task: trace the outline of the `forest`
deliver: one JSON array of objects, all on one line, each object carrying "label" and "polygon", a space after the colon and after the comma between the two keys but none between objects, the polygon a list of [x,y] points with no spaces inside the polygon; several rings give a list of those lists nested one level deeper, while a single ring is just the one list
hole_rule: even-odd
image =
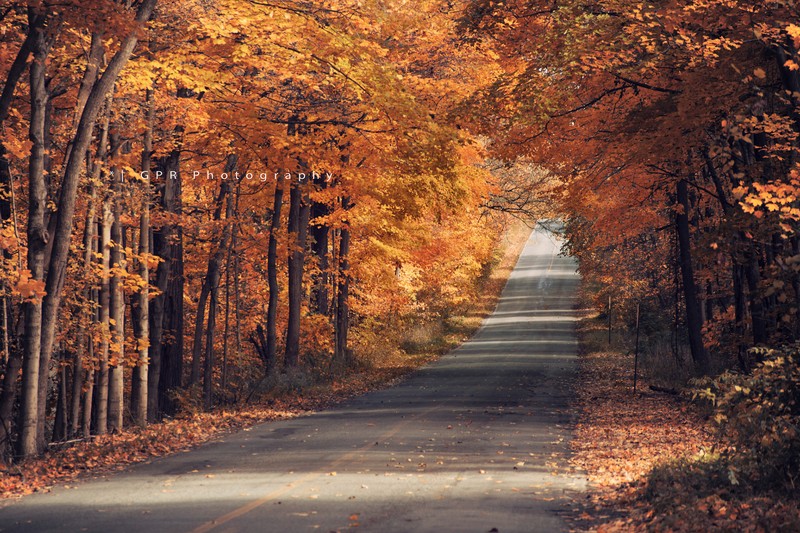
[{"label": "forest", "polygon": [[389,354],[409,351],[414,332],[437,327],[474,306],[498,261],[498,245],[514,221],[563,220],[566,252],[578,260],[584,304],[629,344],[635,330],[637,352],[656,389],[679,390],[717,422],[737,460],[725,473],[796,496],[800,472],[800,347],[800,10],[795,0],[422,0],[0,0],[0,353],[0,452],[6,465],[34,459],[57,444],[133,430],[181,416],[238,406],[277,388],[300,390],[309,383],[333,382]]}]

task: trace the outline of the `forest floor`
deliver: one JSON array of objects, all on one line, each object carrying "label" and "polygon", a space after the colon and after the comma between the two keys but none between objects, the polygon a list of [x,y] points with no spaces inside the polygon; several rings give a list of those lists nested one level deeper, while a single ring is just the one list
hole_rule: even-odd
[{"label": "forest floor", "polygon": [[267,401],[204,412],[186,413],[176,418],[149,425],[145,428],[130,427],[117,434],[99,436],[53,445],[44,456],[17,464],[0,464],[0,498],[16,498],[36,492],[46,492],[55,484],[67,484],[81,476],[94,476],[125,469],[129,465],[193,448],[213,439],[266,421],[293,418],[330,407],[358,395],[396,383],[411,372],[454,348],[470,337],[496,306],[500,294],[530,234],[530,228],[520,223],[512,223],[498,242],[495,262],[490,275],[485,279],[475,300],[464,308],[469,310],[461,316],[451,317],[443,327],[429,328],[427,337],[415,343],[413,352],[391,349],[385,356],[361,365],[356,371],[339,376],[334,380],[305,387],[301,391],[285,392],[277,396],[272,395]]},{"label": "forest floor", "polygon": [[633,391],[633,355],[623,340],[608,344],[605,323],[594,316],[580,322],[579,335],[581,347],[580,377],[577,404],[580,414],[573,446],[573,465],[587,473],[590,489],[583,502],[577,502],[573,525],[576,530],[606,532],[649,531],[732,531],[752,532],[800,531],[800,511],[796,502],[787,495],[755,491],[732,477],[722,457],[726,450],[725,443],[716,432],[712,421],[684,395],[666,394],[650,390],[651,380],[640,377],[635,395]]}]

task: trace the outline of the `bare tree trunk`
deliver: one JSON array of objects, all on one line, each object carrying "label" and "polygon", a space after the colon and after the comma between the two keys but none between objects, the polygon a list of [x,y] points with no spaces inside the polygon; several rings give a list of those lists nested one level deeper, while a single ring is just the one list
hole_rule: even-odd
[{"label": "bare tree trunk", "polygon": [[[313,306],[316,313],[325,316],[329,315],[329,292],[328,288],[329,278],[328,270],[329,266],[328,254],[330,229],[327,223],[318,220],[330,214],[330,210],[327,204],[319,202],[314,202],[311,209],[311,233],[313,238],[312,249],[317,261],[319,272],[313,284]],[[326,188],[326,182],[322,181],[319,185],[322,189]]]},{"label": "bare tree trunk", "polygon": [[[240,228],[238,221],[236,222],[235,224],[231,250],[236,254],[234,258],[234,328],[235,332],[236,362],[240,361],[242,349],[241,321],[240,292],[240,261],[239,254],[236,253],[238,246],[238,236]],[[238,219],[239,207],[239,193],[237,188],[237,196],[235,212],[235,217]]]},{"label": "bare tree trunk", "polygon": [[[91,425],[93,414],[92,408],[93,404],[95,373],[93,369],[87,369],[86,387],[86,391],[84,394],[83,413],[82,422],[82,433],[85,437],[91,434]],[[90,360],[93,359],[94,353],[94,344],[90,339],[89,344],[88,355]]]},{"label": "bare tree trunk", "polygon": [[[121,221],[122,209],[122,192],[121,171],[115,168],[112,199],[112,214],[110,263],[113,270],[110,280],[110,337],[109,379],[108,430],[113,433],[121,430],[123,426],[124,406],[123,391],[124,387],[125,301],[122,284],[122,276],[127,267],[126,260],[123,250],[125,245],[124,238],[124,233]],[[119,149],[118,140],[114,140],[114,153]]]},{"label": "bare tree trunk", "polygon": [[86,341],[85,332],[78,337],[78,347],[74,353],[72,367],[72,385],[69,410],[70,414],[66,437],[71,438],[77,434],[80,422],[80,410],[84,379],[83,358],[83,352],[82,348]]},{"label": "bare tree trunk", "polygon": [[[213,391],[214,343],[219,288],[221,277],[221,265],[229,246],[233,229],[234,197],[233,189],[230,183],[226,182],[222,184],[228,188],[225,215],[226,222],[220,244],[216,252],[209,262],[207,277],[210,288],[211,297],[208,315],[208,324],[206,334],[205,362],[203,388],[204,404],[205,410],[212,408]],[[227,164],[229,174],[233,174],[238,160],[237,156],[230,156]]]},{"label": "bare tree trunk", "polygon": [[[83,399],[82,434],[85,438],[91,434],[96,417],[95,398],[94,391],[98,378],[95,337],[99,320],[99,287],[90,287],[88,296],[91,306],[91,320],[93,325],[92,330],[86,339],[88,365],[85,371],[86,390]],[[100,243],[98,236],[100,225],[99,215],[92,215],[94,228],[91,233],[96,237],[92,239],[90,248],[86,252],[88,261],[98,262],[102,268],[102,256],[99,252]],[[99,174],[101,169],[99,164],[93,171]],[[93,187],[93,198],[96,205],[96,192]],[[102,204],[100,216],[102,215]]]},{"label": "bare tree trunk", "polygon": [[[743,277],[747,279],[750,290],[749,300],[754,337],[754,343],[766,342],[766,327],[763,317],[763,311],[758,293],[758,266],[749,250],[745,255],[745,265],[739,264],[738,253],[735,249],[731,254],[731,259],[733,266],[732,278],[733,282],[735,317],[735,329],[738,339],[738,358],[741,370],[745,372],[750,372],[750,363],[747,357],[746,348],[743,342],[745,314]],[[718,200],[726,217],[731,215],[732,207],[720,175],[716,169],[708,151],[702,152],[706,165],[706,172],[714,184]],[[746,246],[752,246],[745,235],[740,230],[736,244],[742,243]]]},{"label": "bare tree trunk", "polygon": [[67,381],[66,366],[62,365],[58,373],[58,386],[56,410],[53,431],[53,442],[59,442],[66,439],[68,425],[66,409],[67,399]]},{"label": "bare tree trunk", "polygon": [[757,245],[753,242],[749,242],[750,249],[747,251],[745,263],[743,269],[748,289],[748,298],[753,334],[753,343],[757,345],[764,344],[768,341],[768,331],[765,314],[760,285],[761,277],[755,250]]},{"label": "bare tree trunk", "polygon": [[[167,306],[171,281],[175,268],[173,264],[178,259],[175,239],[180,238],[177,226],[170,224],[166,224],[153,232],[153,253],[161,259],[156,269],[155,286],[159,294],[149,302],[148,393],[148,420],[156,420],[161,416],[164,403],[161,394],[165,387],[161,384],[162,372],[162,358],[165,354],[164,331],[168,329]],[[164,173],[164,183],[158,185],[160,206],[165,213],[178,214],[180,207],[180,181],[178,177],[180,152],[174,150],[168,157],[159,162],[158,169]],[[173,171],[177,179],[171,178]]]},{"label": "bare tree trunk", "polygon": [[203,386],[203,401],[204,409],[208,411],[212,408],[213,402],[213,379],[214,357],[214,339],[216,324],[216,318],[218,302],[218,287],[219,279],[217,279],[217,285],[211,289],[211,294],[208,315],[208,322],[206,334],[206,341],[204,365]]},{"label": "bare tree trunk", "polygon": [[695,282],[691,251],[691,242],[688,217],[689,208],[687,181],[679,180],[677,187],[677,199],[683,210],[676,215],[676,221],[680,251],[680,261],[683,283],[689,341],[692,357],[698,370],[704,374],[709,373],[709,364],[708,355],[703,344],[702,335],[702,315]]},{"label": "bare tree trunk", "polygon": [[736,258],[734,253],[733,262],[733,270],[732,275],[733,281],[734,303],[735,328],[737,347],[737,355],[741,371],[746,373],[750,373],[750,363],[746,352],[746,348],[743,341],[744,337],[745,304],[744,300],[743,277],[742,267],[736,263]]},{"label": "bare tree trunk", "polygon": [[102,208],[99,249],[102,256],[102,276],[99,300],[99,322],[101,333],[98,379],[96,390],[97,412],[97,419],[96,433],[101,435],[107,433],[108,421],[109,374],[110,328],[110,291],[111,229],[113,222],[113,216],[111,208],[111,199],[105,198]]},{"label": "bare tree trunk", "polygon": [[[31,21],[31,32],[35,33],[32,46],[33,61],[30,67],[31,116],[29,134],[32,144],[29,169],[28,250],[27,261],[31,279],[42,282],[44,278],[45,268],[44,262],[48,237],[45,223],[47,190],[44,174],[46,106],[47,102],[46,77],[46,63],[49,47],[41,25],[33,23],[36,18],[31,8],[29,17]],[[18,445],[21,457],[30,457],[44,450],[44,435],[39,435],[39,394],[40,372],[46,372],[47,366],[41,367],[43,301],[37,294],[23,304],[25,322],[24,337],[22,392],[20,411],[20,434]]]},{"label": "bare tree trunk", "polygon": [[10,435],[12,427],[12,418],[16,396],[18,389],[18,385],[23,359],[19,349],[15,348],[10,353],[7,361],[3,378],[3,386],[2,395],[0,395],[0,421],[4,427],[3,435]]},{"label": "bare tree trunk", "polygon": [[159,403],[162,414],[174,415],[180,407],[173,393],[182,387],[184,340],[184,290],[183,229],[179,224],[175,232],[175,242],[172,247],[172,268],[166,296],[165,309],[166,322],[164,328],[168,336],[163,342],[161,362],[161,377],[159,383]]},{"label": "bare tree trunk", "polygon": [[204,328],[206,307],[210,289],[205,279],[199,296],[193,337],[192,358],[190,376],[187,385],[190,387],[198,383],[200,376],[200,372],[202,353],[202,341]]},{"label": "bare tree trunk", "polygon": [[285,359],[284,364],[288,367],[296,367],[299,363],[300,341],[300,332],[303,296],[303,278],[310,209],[303,188],[300,184],[293,183],[290,192],[290,208],[288,226],[290,247],[288,266],[288,285],[289,301]]},{"label": "bare tree trunk", "polygon": [[76,129],[87,103],[93,87],[97,81],[105,50],[103,43],[103,34],[100,32],[92,32],[89,53],[87,59],[87,64],[78,93],[75,110],[74,125]]},{"label": "bare tree trunk", "polygon": [[[72,437],[78,433],[80,426],[80,410],[84,376],[83,361],[83,347],[91,341],[82,320],[78,335],[78,344],[73,361],[73,388],[72,388],[70,425],[68,431],[68,436]],[[88,273],[91,269],[92,260],[95,249],[96,211],[96,190],[94,185],[90,183],[89,202],[84,231],[83,246],[84,244],[83,271]],[[92,296],[92,290],[88,288],[84,292],[84,299],[89,302]]]},{"label": "bare tree trunk", "polygon": [[230,285],[231,269],[233,272],[234,326],[236,362],[240,361],[241,353],[241,342],[240,285],[240,273],[238,247],[239,231],[240,231],[239,216],[240,183],[236,183],[234,209],[233,215],[235,219],[233,223],[231,241],[228,252],[228,259],[226,267],[226,303],[225,342],[223,356],[222,380],[221,387],[224,394],[227,390],[228,377],[229,371],[228,348],[230,302]]},{"label": "bare tree trunk", "polygon": [[[226,254],[225,279],[225,302],[223,334],[223,344],[222,363],[220,387],[222,394],[225,394],[227,387],[228,361],[229,347],[230,321],[230,313],[231,303],[230,292],[233,251],[236,245],[236,237],[234,228],[234,235],[232,235],[231,241]],[[238,202],[238,192],[237,194],[237,204]]]},{"label": "bare tree trunk", "polygon": [[139,254],[144,258],[138,262],[139,274],[144,283],[137,296],[136,304],[132,310],[133,317],[136,333],[138,352],[138,361],[133,371],[131,403],[134,421],[138,426],[143,427],[147,424],[148,384],[149,362],[148,354],[149,350],[149,266],[146,258],[150,251],[150,211],[151,193],[149,175],[151,168],[153,148],[153,131],[155,115],[155,108],[153,102],[153,90],[149,89],[146,94],[147,118],[147,127],[144,138],[142,157],[142,197],[139,234]]},{"label": "bare tree trunk", "polygon": [[[149,323],[150,340],[149,346],[148,399],[148,419],[156,420],[163,414],[172,414],[177,406],[170,396],[173,390],[181,386],[183,347],[183,240],[182,229],[179,224],[165,224],[153,233],[153,253],[162,259],[156,270],[155,285],[160,293],[150,302]],[[179,216],[182,211],[182,193],[180,169],[180,152],[176,150],[158,164],[163,174],[164,183],[159,185],[160,205],[164,212]]]},{"label": "bare tree trunk", "polygon": [[279,300],[279,287],[277,277],[277,248],[278,232],[280,228],[281,213],[284,193],[284,184],[280,179],[276,184],[271,220],[268,248],[268,279],[269,297],[267,314],[266,337],[265,364],[267,373],[274,371],[276,363],[277,327],[277,311]]},{"label": "bare tree trunk", "polygon": [[[349,363],[349,355],[347,347],[347,343],[349,328],[349,285],[350,281],[349,272],[349,262],[350,232],[349,227],[343,227],[340,232],[339,257],[339,262],[338,266],[339,274],[335,328],[335,356],[337,361],[341,363]],[[345,197],[342,201],[342,209],[347,210],[351,207],[349,198]]]},{"label": "bare tree trunk", "polygon": [[[230,235],[230,224],[228,221],[225,226],[220,244],[214,254],[209,258],[207,270],[202,287],[198,306],[193,347],[192,374],[190,385],[196,383],[199,378],[199,370],[202,351],[203,325],[207,297],[211,297],[208,313],[208,326],[206,330],[206,340],[203,382],[203,395],[205,408],[210,410],[211,404],[213,373],[213,338],[216,319],[218,296],[218,290],[221,277],[221,264],[227,248]],[[222,219],[222,205],[227,197],[226,219],[231,218],[233,197],[231,183],[225,180],[221,186],[220,192],[217,198],[213,220],[218,221]],[[234,173],[238,157],[230,155],[225,168],[226,173],[230,174]]]},{"label": "bare tree trunk", "polygon": [[[200,369],[203,352],[203,338],[206,306],[209,295],[214,299],[212,292],[218,288],[221,262],[224,255],[229,233],[228,225],[226,224],[221,243],[209,259],[206,273],[201,289],[196,316],[192,355],[192,365],[189,386],[196,384],[200,378]],[[213,220],[218,222],[222,217],[222,206],[228,196],[228,205],[232,199],[230,182],[226,181],[221,184],[220,192],[216,199]],[[229,156],[225,169],[226,173],[230,174],[234,172],[237,159],[235,156]],[[212,305],[209,309],[209,324],[212,319],[211,314],[217,310]],[[206,386],[207,377],[204,377],[204,398]],[[230,213],[230,208],[225,211]]]},{"label": "bare tree trunk", "polygon": [[301,296],[302,292],[302,264],[298,255],[300,224],[300,215],[302,200],[302,192],[299,188],[299,184],[293,181],[290,186],[290,198],[288,218],[288,308],[284,363],[284,367],[296,367],[299,361],[300,321]]}]

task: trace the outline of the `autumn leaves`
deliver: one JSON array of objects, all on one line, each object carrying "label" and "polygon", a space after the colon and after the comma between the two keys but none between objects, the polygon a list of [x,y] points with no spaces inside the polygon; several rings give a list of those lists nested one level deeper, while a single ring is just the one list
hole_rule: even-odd
[{"label": "autumn leaves", "polygon": [[581,261],[581,271],[599,290],[599,303],[610,294],[623,302],[631,318],[637,302],[645,302],[645,314],[664,317],[660,329],[674,332],[688,345],[698,371],[709,372],[710,357],[721,365],[737,364],[746,371],[751,364],[745,349],[752,344],[786,342],[797,338],[800,295],[798,276],[797,178],[799,89],[797,7],[777,0],[745,5],[723,1],[654,4],[614,0],[598,2],[471,2],[461,20],[462,30],[470,37],[496,42],[506,72],[474,99],[488,111],[475,125],[501,140],[493,146],[499,157],[513,158],[522,151],[566,181],[549,194],[568,217],[569,248]]},{"label": "autumn leaves", "polygon": [[480,143],[454,125],[453,110],[476,84],[487,83],[494,66],[479,50],[453,48],[452,18],[434,5],[358,5],[340,0],[306,6],[279,1],[266,6],[250,1],[148,0],[130,5],[112,0],[14,3],[2,15],[2,41],[13,54],[1,56],[3,129],[0,208],[4,257],[2,273],[4,371],[0,415],[19,456],[36,455],[52,440],[114,432],[132,423],[140,425],[186,409],[205,408],[249,398],[266,373],[276,377],[287,367],[323,380],[381,348],[397,351],[408,324],[442,319],[469,299],[492,260],[492,246],[502,224],[485,209],[492,191],[487,171],[473,164],[480,159]]}]

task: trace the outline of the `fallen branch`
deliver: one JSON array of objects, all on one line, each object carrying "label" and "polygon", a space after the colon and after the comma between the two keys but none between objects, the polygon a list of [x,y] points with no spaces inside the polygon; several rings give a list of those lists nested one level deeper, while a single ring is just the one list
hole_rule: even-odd
[{"label": "fallen branch", "polygon": [[673,395],[677,395],[680,393],[676,389],[657,386],[655,385],[650,385],[649,388],[654,391],[657,392]]}]

